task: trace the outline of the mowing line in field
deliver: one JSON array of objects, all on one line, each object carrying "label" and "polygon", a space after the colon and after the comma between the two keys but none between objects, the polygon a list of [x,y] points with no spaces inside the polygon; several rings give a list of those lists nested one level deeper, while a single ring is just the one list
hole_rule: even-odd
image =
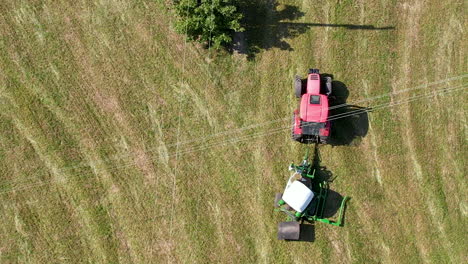
[{"label": "mowing line in field", "polygon": [[[178,122],[176,140],[176,148],[175,163],[173,173],[172,197],[171,212],[170,216],[170,220],[169,233],[171,238],[173,234],[173,224],[174,214],[176,190],[177,186],[176,186],[178,167],[179,151],[178,153],[179,145],[180,130],[181,116],[181,105],[182,99],[181,101],[179,97],[179,105]],[[185,62],[185,51],[184,53],[184,64]]]},{"label": "mowing line in field", "polygon": [[[221,142],[217,144],[212,144],[204,146],[201,146],[198,148],[187,149],[186,151],[180,151],[168,156],[174,156],[179,157],[183,154],[188,154],[208,149],[215,147],[221,147],[231,143],[233,144],[250,140],[258,137],[265,136],[270,136],[284,131],[290,129],[289,125],[288,127],[282,127],[266,132],[261,132],[251,135],[241,137],[233,138],[233,140],[225,141]],[[365,110],[360,109],[349,113],[349,115],[345,116],[341,116],[332,120],[335,120],[343,118],[354,115],[357,112],[361,113],[368,112],[375,110],[392,107],[403,104],[412,102],[421,99],[434,97],[440,94],[433,92],[435,93],[430,94],[414,96],[407,99],[407,100],[396,103],[389,103],[378,105],[374,107],[370,110],[365,109]],[[16,191],[20,191],[48,184],[54,182],[53,180],[48,180],[26,185],[20,186],[16,188],[6,191],[0,192],[0,195]],[[464,86],[460,86],[448,89],[441,89],[440,93],[444,92],[447,93],[452,92],[461,91],[468,88],[468,84]],[[108,169],[118,169],[128,167],[135,165],[134,161],[129,163],[118,166],[109,167]],[[79,175],[77,174],[72,176]]]},{"label": "mowing line in field", "polygon": [[[377,145],[375,137],[372,133],[369,133],[370,141],[372,146],[372,150],[375,163],[374,167],[375,171],[374,170],[375,175],[374,175],[377,181],[380,185],[381,186],[383,185],[381,173],[379,167],[381,167],[381,163],[377,152]],[[368,94],[368,86],[367,82],[363,81],[364,92],[367,97]],[[373,131],[372,124],[372,120],[371,116],[368,116],[368,119],[369,131]]]}]

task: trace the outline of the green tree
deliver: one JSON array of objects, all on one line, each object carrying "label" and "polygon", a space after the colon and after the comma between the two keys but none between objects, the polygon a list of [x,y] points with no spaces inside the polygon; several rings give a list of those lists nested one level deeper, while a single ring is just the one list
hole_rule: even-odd
[{"label": "green tree", "polygon": [[215,48],[218,48],[231,42],[232,33],[244,30],[239,23],[243,16],[238,11],[233,0],[174,0],[174,4],[176,12],[179,18],[175,23],[175,28],[178,33],[182,34],[186,34],[189,40],[195,40],[209,45]]}]

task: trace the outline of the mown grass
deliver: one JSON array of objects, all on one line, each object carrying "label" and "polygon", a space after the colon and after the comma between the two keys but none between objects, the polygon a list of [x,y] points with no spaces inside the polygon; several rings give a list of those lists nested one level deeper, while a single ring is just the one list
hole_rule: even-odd
[{"label": "mown grass", "polygon": [[[270,30],[256,30],[250,41],[257,44],[249,59],[203,48],[185,41],[170,28],[174,18],[163,1],[109,1],[100,2],[54,3],[50,1],[9,1],[0,3],[0,204],[0,261],[38,263],[61,262],[139,263],[192,262],[254,263],[325,262],[366,263],[463,262],[466,258],[465,227],[467,210],[466,191],[466,102],[464,90],[374,111],[369,114],[370,129],[363,139],[357,139],[349,146],[321,146],[322,164],[336,176],[331,188],[352,198],[346,211],[346,227],[338,228],[319,224],[315,226],[315,243],[276,241],[276,225],[284,217],[273,212],[273,193],[282,191],[288,175],[287,165],[301,159],[306,148],[289,140],[289,117],[296,104],[291,87],[292,77],[314,67],[331,74],[349,89],[348,103],[352,104],[368,98],[466,74],[465,20],[462,1],[389,2],[365,1],[279,1],[277,6],[267,1],[254,2],[265,18],[260,25]],[[437,89],[465,85],[466,78],[357,104],[371,107],[379,104],[398,101]],[[319,26],[312,23],[393,26],[393,30],[372,30]],[[292,20],[277,21],[286,5],[297,7],[304,15]],[[287,35],[291,27],[281,22],[313,24]],[[284,50],[284,41],[291,47]]]}]

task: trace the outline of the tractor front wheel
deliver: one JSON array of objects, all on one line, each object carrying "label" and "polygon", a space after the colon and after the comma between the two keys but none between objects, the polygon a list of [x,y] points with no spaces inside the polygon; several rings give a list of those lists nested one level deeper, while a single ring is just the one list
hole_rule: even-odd
[{"label": "tractor front wheel", "polygon": [[300,134],[296,134],[294,133],[295,127],[295,114],[293,113],[292,117],[291,134],[293,140],[298,142],[302,142],[302,135]]},{"label": "tractor front wheel", "polygon": [[303,94],[303,88],[302,81],[300,76],[296,75],[294,81],[294,86],[295,94],[296,98],[301,98]]}]

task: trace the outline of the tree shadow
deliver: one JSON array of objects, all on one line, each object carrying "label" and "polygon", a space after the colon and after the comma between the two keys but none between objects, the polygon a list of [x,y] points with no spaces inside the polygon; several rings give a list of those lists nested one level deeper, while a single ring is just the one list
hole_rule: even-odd
[{"label": "tree shadow", "polygon": [[280,22],[281,25],[293,28],[296,27],[304,27],[308,28],[313,27],[327,27],[340,28],[344,28],[350,30],[393,30],[396,28],[393,26],[377,27],[373,25],[368,25],[362,24],[364,25],[346,24],[340,24],[318,23],[298,23],[284,22]]},{"label": "tree shadow", "polygon": [[[347,100],[349,96],[349,91],[347,87],[343,82],[334,80],[332,83],[332,92],[329,98],[329,119],[331,123],[331,134],[327,143],[333,146],[354,145],[360,144],[362,138],[366,136],[368,132],[369,126],[368,112],[372,110],[371,108],[347,104]],[[329,74],[323,74],[323,76],[329,76],[333,78],[333,75]]]},{"label": "tree shadow", "polygon": [[262,50],[268,50],[272,48],[277,48],[292,51],[293,49],[287,41],[307,32],[311,27],[321,27],[344,28],[350,30],[390,30],[396,28],[392,26],[382,27],[378,27],[371,25],[338,24],[326,23],[303,23],[295,22],[306,15],[296,6],[284,4],[278,4],[276,0],[262,1],[240,0],[239,5],[241,12],[245,15],[242,22],[245,32],[237,33],[234,34],[233,48],[236,52],[247,55],[248,59],[252,59]]}]

